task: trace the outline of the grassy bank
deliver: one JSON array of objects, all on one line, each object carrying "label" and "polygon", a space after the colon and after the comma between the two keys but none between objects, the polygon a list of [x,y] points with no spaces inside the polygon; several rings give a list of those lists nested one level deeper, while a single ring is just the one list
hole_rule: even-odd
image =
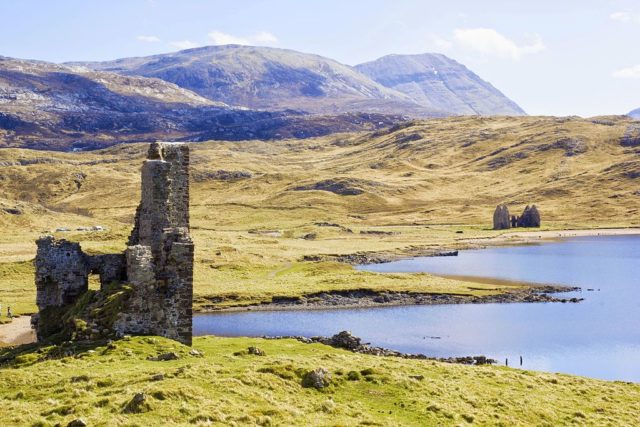
[{"label": "grassy bank", "polygon": [[[508,368],[487,366],[470,367],[433,362],[359,355],[317,344],[309,345],[290,340],[199,337],[193,346],[204,355],[191,355],[188,348],[162,338],[138,337],[95,348],[46,348],[39,351],[23,349],[17,358],[0,368],[0,417],[3,425],[65,425],[73,419],[82,418],[90,425],[208,425],[212,423],[274,425],[553,425],[576,424],[601,425],[633,425],[640,410],[640,386],[618,382],[612,383],[570,376],[523,371]],[[320,367],[327,369],[333,379],[328,388],[320,390],[301,387],[301,376],[306,372]],[[174,351],[180,359],[166,362],[148,361],[147,357]],[[137,393],[145,393],[146,400],[132,412],[129,403]],[[254,345],[266,352],[266,356],[248,355],[245,350]],[[9,358],[8,350],[0,350],[0,358]]]}]

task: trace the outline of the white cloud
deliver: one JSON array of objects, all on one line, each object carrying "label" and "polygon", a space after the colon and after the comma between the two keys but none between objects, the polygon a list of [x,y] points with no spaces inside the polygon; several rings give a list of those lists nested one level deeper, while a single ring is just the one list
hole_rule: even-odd
[{"label": "white cloud", "polygon": [[216,30],[213,30],[207,35],[214,45],[224,45],[228,44],[247,45],[270,45],[277,44],[278,40],[276,36],[268,32],[259,32],[249,36],[243,37],[236,36]]},{"label": "white cloud", "polygon": [[139,35],[135,38],[139,41],[151,43],[160,42],[161,40],[157,36],[149,35]]},{"label": "white cloud", "polygon": [[453,45],[451,41],[435,36],[432,38],[432,42],[436,48],[442,51],[446,51],[450,49]]},{"label": "white cloud", "polygon": [[624,68],[617,70],[612,73],[612,76],[616,78],[640,78],[640,64],[633,66]]},{"label": "white cloud", "polygon": [[258,43],[267,45],[268,44],[276,44],[278,41],[277,37],[273,34],[268,32],[258,32],[252,36],[253,40]]},{"label": "white cloud", "polygon": [[169,43],[171,47],[177,48],[177,49],[181,50],[194,48],[200,46],[200,45],[189,40],[182,40],[180,41],[174,41]]},{"label": "white cloud", "polygon": [[619,12],[615,12],[610,14],[609,18],[614,21],[624,23],[629,23],[631,22],[640,23],[640,14],[635,14],[625,11],[621,11]]},{"label": "white cloud", "polygon": [[519,45],[514,41],[503,35],[494,29],[488,28],[471,28],[467,29],[456,29],[454,32],[453,43],[458,47],[485,55],[515,60],[519,60],[522,56],[541,52],[546,48],[539,35],[534,35],[532,40],[527,44]]},{"label": "white cloud", "polygon": [[626,12],[615,12],[610,15],[609,18],[614,21],[623,22],[628,22],[632,20],[632,17],[630,13]]}]

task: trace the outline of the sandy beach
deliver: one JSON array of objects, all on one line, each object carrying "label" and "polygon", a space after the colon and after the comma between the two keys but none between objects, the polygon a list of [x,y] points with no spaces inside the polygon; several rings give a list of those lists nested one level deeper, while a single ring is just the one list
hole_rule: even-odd
[{"label": "sandy beach", "polygon": [[608,229],[587,229],[565,230],[520,231],[507,232],[498,236],[485,238],[463,239],[458,242],[474,243],[488,245],[519,244],[533,243],[542,240],[552,240],[573,237],[606,236],[631,235],[640,235],[640,228],[612,228]]},{"label": "sandy beach", "polygon": [[0,325],[0,345],[16,345],[36,342],[35,332],[31,329],[30,320],[31,322],[30,316],[21,316],[13,319],[14,320],[10,323]]}]

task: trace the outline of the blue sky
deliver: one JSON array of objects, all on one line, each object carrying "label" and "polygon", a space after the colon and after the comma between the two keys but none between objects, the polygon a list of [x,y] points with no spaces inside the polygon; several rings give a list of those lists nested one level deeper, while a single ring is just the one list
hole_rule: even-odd
[{"label": "blue sky", "polygon": [[274,0],[268,1],[230,0],[56,0],[0,0],[0,55],[58,62],[77,60],[102,60],[167,52],[203,45],[233,43],[275,46],[319,54],[352,65],[393,53],[441,52],[461,62],[516,101],[530,114],[575,115],[622,114],[640,106],[640,0],[547,0],[525,1],[488,0],[484,1],[378,0]]}]

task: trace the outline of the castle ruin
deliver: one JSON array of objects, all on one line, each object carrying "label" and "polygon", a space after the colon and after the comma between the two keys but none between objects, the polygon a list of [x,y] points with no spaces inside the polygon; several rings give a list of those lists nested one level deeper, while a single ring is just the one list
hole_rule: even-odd
[{"label": "castle ruin", "polygon": [[535,204],[531,206],[527,205],[520,216],[510,216],[508,208],[505,204],[499,204],[496,208],[493,215],[493,230],[501,230],[519,227],[541,227],[541,222],[540,214]]},{"label": "castle ruin", "polygon": [[87,292],[89,275],[98,274],[100,278],[100,292],[107,292],[107,287],[115,283],[127,283],[131,290],[116,317],[108,326],[107,335],[121,336],[127,334],[164,336],[190,345],[192,340],[192,310],[194,245],[189,234],[189,145],[174,143],[152,143],[142,169],[141,201],[136,211],[134,227],[124,254],[86,255],[79,244],[46,236],[37,240],[37,254],[35,259],[38,314],[33,319],[39,340],[45,340],[59,330],[51,322],[50,316],[42,316],[48,312],[60,313],[72,306]]}]

